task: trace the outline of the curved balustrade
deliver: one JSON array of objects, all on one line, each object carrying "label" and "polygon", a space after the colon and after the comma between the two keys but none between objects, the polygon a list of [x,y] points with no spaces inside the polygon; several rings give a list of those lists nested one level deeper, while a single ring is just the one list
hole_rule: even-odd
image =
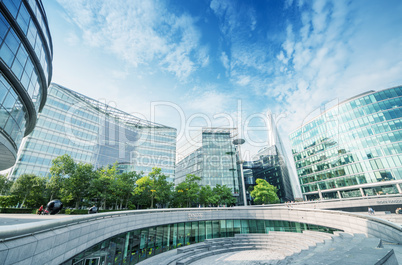
[{"label": "curved balustrade", "polygon": [[232,208],[160,209],[152,210],[144,210],[104,213],[92,215],[65,217],[67,218],[41,222],[0,227],[0,264],[9,264],[25,260],[34,263],[50,262],[50,264],[59,264],[67,260],[102,241],[122,233],[148,227],[195,221],[248,219],[249,220],[276,220],[303,223],[321,226],[344,231],[350,233],[362,233],[370,236],[377,237],[389,242],[402,243],[402,227],[376,217],[352,213],[323,210],[276,207],[265,208],[257,207],[234,207]]}]

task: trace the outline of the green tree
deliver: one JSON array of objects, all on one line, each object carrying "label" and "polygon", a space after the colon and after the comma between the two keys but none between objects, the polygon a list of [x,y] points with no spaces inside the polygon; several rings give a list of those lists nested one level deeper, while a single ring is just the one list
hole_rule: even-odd
[{"label": "green tree", "polygon": [[218,200],[215,199],[215,203],[213,204],[219,205],[223,204],[224,205],[231,205],[235,203],[236,203],[236,199],[233,197],[232,190],[228,187],[225,185],[221,185],[217,184],[212,190],[213,194],[218,196]]},{"label": "green tree", "polygon": [[75,172],[77,166],[73,159],[67,154],[65,154],[56,158],[52,160],[52,165],[50,169],[51,178],[47,183],[47,189],[50,194],[50,200],[53,200],[55,198],[62,198],[62,190],[64,186],[64,180]]},{"label": "green tree", "polygon": [[277,195],[277,188],[274,186],[268,183],[266,180],[262,179],[257,179],[256,181],[257,185],[256,185],[250,195],[254,198],[254,202],[257,204],[264,204],[275,203],[279,202],[279,199]]},{"label": "green tree", "polygon": [[77,163],[75,169],[75,170],[69,177],[65,179],[64,183],[64,187],[63,189],[69,201],[75,202],[75,208],[79,208],[82,200],[86,198],[89,193],[90,183],[91,179],[95,176],[95,172],[92,165],[87,163]]},{"label": "green tree", "polygon": [[107,209],[108,203],[115,201],[116,194],[114,194],[116,188],[114,184],[117,174],[117,164],[112,165],[114,166],[109,166],[99,169],[94,176],[91,182],[90,187],[91,200],[95,200],[99,202],[102,209]]},{"label": "green tree", "polygon": [[191,174],[187,174],[185,181],[182,182],[178,184],[175,188],[174,205],[177,207],[191,207],[193,203],[198,203],[199,201],[200,186],[198,182],[202,179],[201,178],[195,175]]},{"label": "green tree", "polygon": [[136,197],[137,201],[137,205],[141,205],[145,207],[149,207],[149,206],[153,207],[154,194],[155,190],[151,191],[153,186],[152,181],[149,176],[145,176],[143,177],[142,177],[136,181],[136,185],[133,192],[133,195],[137,195]]},{"label": "green tree", "polygon": [[167,176],[163,174],[160,168],[154,167],[151,172],[147,176],[143,177],[136,181],[136,186],[134,190],[134,194],[138,195],[142,198],[140,203],[144,205],[146,204],[143,199],[147,198],[150,203],[150,208],[153,208],[154,203],[158,203],[163,204],[167,203],[170,197],[173,184],[167,181]]},{"label": "green tree", "polygon": [[8,195],[13,184],[13,180],[10,179],[3,175],[0,175],[0,195]]},{"label": "green tree", "polygon": [[[125,208],[128,208],[128,204],[133,197],[132,192],[135,188],[135,184],[137,180],[141,178],[141,174],[137,174],[134,170],[134,172],[130,172],[119,174],[117,175],[115,180],[113,184],[113,189],[116,196],[116,209],[122,209],[123,205],[124,204],[125,204]],[[117,205],[118,201],[119,205]]]},{"label": "green tree", "polygon": [[219,196],[213,193],[213,192],[212,188],[208,185],[204,186],[203,185],[200,189],[199,196],[199,203],[203,205],[203,206],[207,206],[217,204],[219,200]]},{"label": "green tree", "polygon": [[37,176],[33,174],[23,174],[16,180],[11,188],[11,194],[15,196],[18,201],[21,202],[21,207],[25,206],[28,207],[37,207],[38,205],[45,204],[46,200],[43,195],[46,187],[46,178]]}]

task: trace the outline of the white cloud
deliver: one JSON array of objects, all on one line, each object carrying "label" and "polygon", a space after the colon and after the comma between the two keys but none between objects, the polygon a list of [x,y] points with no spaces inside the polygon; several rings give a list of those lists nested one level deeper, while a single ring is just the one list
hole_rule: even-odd
[{"label": "white cloud", "polygon": [[242,85],[240,86],[245,86],[249,84],[250,82],[250,77],[248,76],[239,76],[238,79],[237,84]]},{"label": "white cloud", "polygon": [[[300,26],[289,23],[287,37],[276,57],[278,63],[275,70],[276,74],[266,93],[270,95],[276,95],[282,106],[278,107],[277,111],[287,108],[290,112],[287,119],[283,123],[285,130],[289,132],[299,126],[308,114],[318,108],[323,102],[334,99],[342,100],[368,90],[378,90],[402,83],[402,78],[399,74],[402,70],[402,55],[400,51],[401,35],[396,33],[396,25],[402,23],[395,10],[391,12],[390,17],[385,17],[385,13],[378,13],[379,4],[363,5],[358,2],[353,2],[348,6],[342,1],[315,1],[310,9],[303,8]],[[400,22],[392,21],[397,18]],[[282,72],[286,67],[287,73]],[[393,9],[388,5],[387,9]]]},{"label": "white cloud", "polygon": [[229,59],[226,53],[224,52],[222,52],[220,58],[221,61],[223,65],[226,70],[226,74],[228,75],[230,69],[229,60]]},{"label": "white cloud", "polygon": [[78,0],[74,1],[58,0],[76,25],[82,30],[82,34],[85,44],[96,47],[101,47],[120,57],[134,66],[148,66],[158,62],[163,69],[172,73],[181,80],[185,79],[198,68],[205,66],[208,62],[208,50],[199,45],[200,34],[192,17],[185,14],[175,15],[167,10],[163,1],[125,1],[121,0],[115,1],[90,1]]}]

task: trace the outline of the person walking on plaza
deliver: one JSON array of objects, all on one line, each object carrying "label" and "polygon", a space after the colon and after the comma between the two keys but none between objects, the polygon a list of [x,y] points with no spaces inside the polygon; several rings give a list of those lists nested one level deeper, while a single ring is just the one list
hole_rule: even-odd
[{"label": "person walking on plaza", "polygon": [[41,205],[37,212],[38,215],[41,215],[43,211],[43,205]]},{"label": "person walking on plaza", "polygon": [[97,213],[98,210],[96,206],[94,204],[93,207],[92,207],[88,210],[88,214],[92,214]]}]

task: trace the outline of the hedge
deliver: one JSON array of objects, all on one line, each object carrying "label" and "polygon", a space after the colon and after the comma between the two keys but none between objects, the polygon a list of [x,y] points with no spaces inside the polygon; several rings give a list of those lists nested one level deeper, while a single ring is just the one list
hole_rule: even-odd
[{"label": "hedge", "polygon": [[27,213],[31,214],[32,213],[36,213],[36,210],[38,209],[28,208],[0,208],[0,213]]}]

